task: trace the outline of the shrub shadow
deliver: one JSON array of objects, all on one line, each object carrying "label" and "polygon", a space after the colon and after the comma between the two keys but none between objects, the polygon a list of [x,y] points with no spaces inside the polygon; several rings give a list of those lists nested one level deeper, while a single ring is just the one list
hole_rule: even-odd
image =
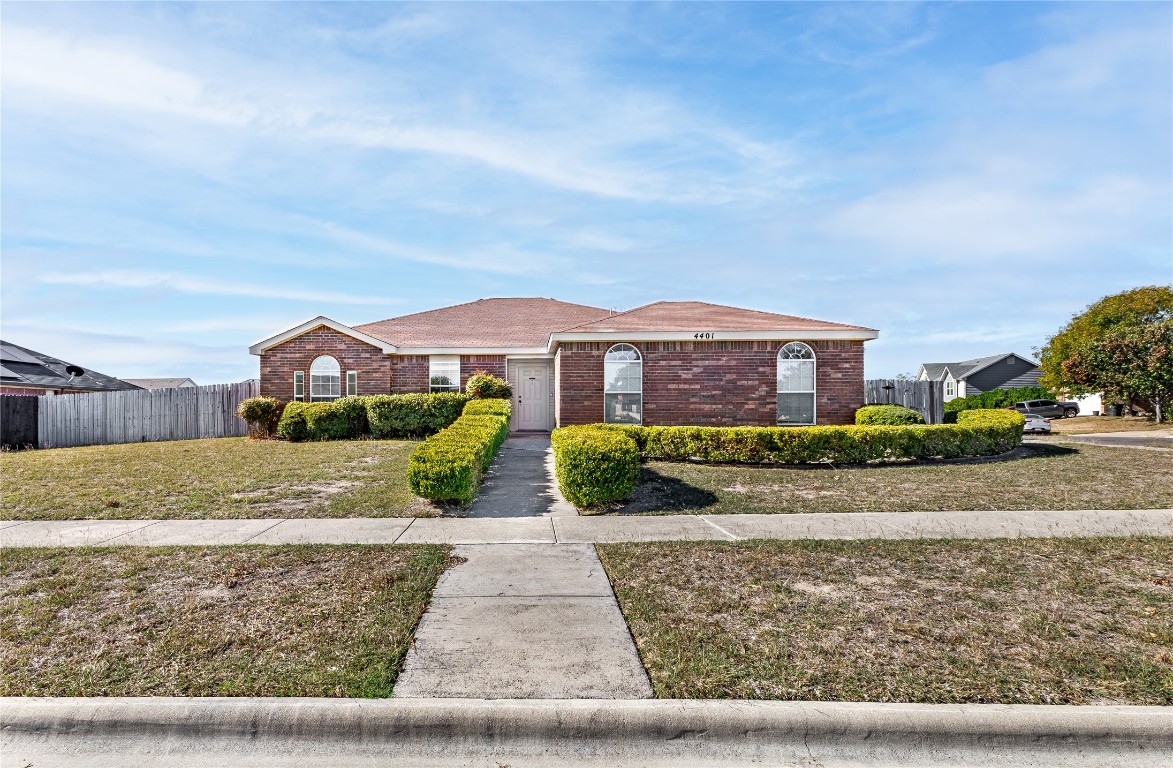
[{"label": "shrub shadow", "polygon": [[608,511],[617,514],[636,514],[648,511],[665,512],[684,512],[702,510],[716,504],[718,497],[712,492],[687,483],[677,478],[662,474],[643,465],[635,488],[629,500],[611,507]]}]

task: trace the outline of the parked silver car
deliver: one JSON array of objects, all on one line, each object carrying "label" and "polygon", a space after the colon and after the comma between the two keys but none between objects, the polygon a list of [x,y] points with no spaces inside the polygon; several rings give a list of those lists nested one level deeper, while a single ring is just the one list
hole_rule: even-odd
[{"label": "parked silver car", "polygon": [[1049,434],[1051,430],[1050,420],[1040,415],[1028,413],[1023,415],[1025,416],[1024,433],[1041,434]]}]

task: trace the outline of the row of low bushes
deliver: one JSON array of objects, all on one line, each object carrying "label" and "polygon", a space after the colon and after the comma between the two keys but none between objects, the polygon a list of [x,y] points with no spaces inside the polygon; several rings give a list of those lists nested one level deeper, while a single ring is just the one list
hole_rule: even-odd
[{"label": "row of low bushes", "polygon": [[1000,454],[1020,445],[1024,420],[1017,412],[1002,410],[963,411],[956,425],[766,427],[651,427],[624,425],[596,425],[556,429],[552,435],[558,481],[564,497],[582,507],[626,498],[635,486],[639,459],[755,464],[849,464],[912,459],[952,458]]},{"label": "row of low bushes", "polygon": [[326,402],[308,403],[297,401],[285,405],[275,431],[277,437],[295,442],[306,441],[355,439],[369,435],[379,439],[416,438],[433,434],[454,423],[471,397],[460,393],[445,393],[356,396]]},{"label": "row of low bushes", "polygon": [[891,426],[925,424],[924,418],[919,412],[903,406],[891,404],[883,405],[870,405],[859,408],[855,414],[855,424],[860,425],[886,425]]},{"label": "row of low bushes", "polygon": [[508,435],[511,409],[508,399],[471,400],[464,408],[463,414],[450,425],[428,438],[416,448],[409,459],[408,478],[412,491],[419,496],[435,501],[464,504],[471,502],[497,451]]},{"label": "row of low bushes", "polygon": [[1037,386],[1013,388],[1007,390],[997,389],[961,398],[956,398],[944,403],[944,422],[949,423],[957,423],[957,413],[972,410],[1007,408],[1013,406],[1016,402],[1043,399],[1055,399],[1055,395],[1045,388]]}]

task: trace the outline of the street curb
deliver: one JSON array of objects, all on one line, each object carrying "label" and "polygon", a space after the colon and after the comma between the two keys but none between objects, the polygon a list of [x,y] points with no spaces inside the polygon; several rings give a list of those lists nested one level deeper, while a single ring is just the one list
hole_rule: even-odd
[{"label": "street curb", "polygon": [[683,765],[948,766],[1165,766],[1173,764],[1173,708],[1114,706],[941,705],[821,702],[394,699],[389,700],[230,698],[2,698],[0,705],[5,765],[122,766],[249,764],[258,766],[343,765],[417,765],[560,766],[583,765],[679,766]]}]

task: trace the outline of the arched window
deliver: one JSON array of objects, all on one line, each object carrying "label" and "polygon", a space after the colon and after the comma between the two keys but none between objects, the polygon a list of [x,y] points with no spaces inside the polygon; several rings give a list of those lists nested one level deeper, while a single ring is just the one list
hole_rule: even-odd
[{"label": "arched window", "polygon": [[337,400],[341,395],[341,370],[338,361],[330,356],[320,356],[313,360],[310,370],[310,400],[313,402]]},{"label": "arched window", "polygon": [[640,424],[642,420],[642,360],[639,350],[630,344],[622,343],[611,347],[606,354],[604,360],[604,423]]},{"label": "arched window", "polygon": [[778,355],[777,366],[777,423],[782,424],[813,425],[815,421],[816,360],[813,350],[806,344],[799,342],[790,342],[783,346]]}]

